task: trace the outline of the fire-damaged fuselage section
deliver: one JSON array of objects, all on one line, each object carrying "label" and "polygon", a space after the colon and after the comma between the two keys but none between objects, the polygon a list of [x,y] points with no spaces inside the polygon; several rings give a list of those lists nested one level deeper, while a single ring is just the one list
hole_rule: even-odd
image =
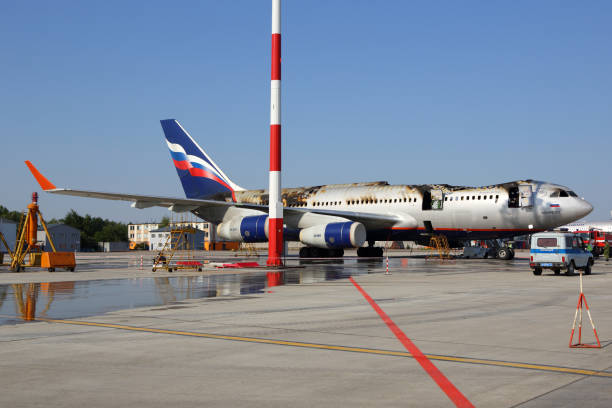
[{"label": "fire-damaged fuselage section", "polygon": [[[377,226],[375,222],[366,223],[367,241],[390,240],[411,240],[419,242],[428,242],[428,234],[434,233],[446,235],[451,243],[458,245],[464,240],[503,238],[543,230],[565,224],[583,216],[593,208],[566,187],[535,180],[527,179],[498,184],[478,187],[443,184],[391,185],[385,181],[344,184],[338,184],[282,189],[282,196],[287,228],[295,232],[300,226],[291,224],[295,214],[302,211],[321,216],[339,217],[351,220],[351,214],[381,214],[395,217],[396,223]],[[235,192],[236,203],[268,206],[268,195],[266,190],[247,190]],[[567,196],[562,199],[550,195],[556,191],[567,191]]]}]

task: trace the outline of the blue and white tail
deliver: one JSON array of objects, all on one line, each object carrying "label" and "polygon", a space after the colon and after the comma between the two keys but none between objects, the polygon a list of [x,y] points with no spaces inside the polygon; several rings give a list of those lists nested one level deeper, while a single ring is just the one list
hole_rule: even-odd
[{"label": "blue and white tail", "polygon": [[230,196],[236,202],[235,191],[245,190],[232,182],[176,120],[172,119],[160,120],[163,129],[170,154],[186,195],[188,198],[203,199],[207,198],[222,199]]}]

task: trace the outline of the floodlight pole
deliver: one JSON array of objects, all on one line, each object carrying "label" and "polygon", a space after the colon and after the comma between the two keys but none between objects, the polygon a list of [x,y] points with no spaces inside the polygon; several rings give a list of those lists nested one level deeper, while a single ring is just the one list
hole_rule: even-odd
[{"label": "floodlight pole", "polygon": [[280,14],[281,0],[272,0],[271,76],[270,134],[270,159],[268,237],[269,241],[267,265],[274,266],[282,266],[283,238],[283,206],[281,192],[281,80],[281,21]]}]

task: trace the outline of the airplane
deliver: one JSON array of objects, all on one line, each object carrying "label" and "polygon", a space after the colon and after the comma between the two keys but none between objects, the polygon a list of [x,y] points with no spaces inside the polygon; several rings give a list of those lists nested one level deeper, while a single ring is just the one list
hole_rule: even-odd
[{"label": "airplane", "polygon": [[582,222],[576,222],[561,226],[559,229],[566,230],[572,232],[578,231],[583,232],[591,230],[598,230],[603,232],[612,233],[612,221],[606,221],[592,222],[584,221]]},{"label": "airplane", "polygon": [[[342,257],[346,248],[358,248],[357,255],[361,257],[381,257],[384,249],[375,246],[375,241],[412,241],[427,245],[433,233],[446,236],[451,246],[458,247],[465,241],[507,238],[554,228],[579,219],[590,213],[593,207],[567,187],[537,180],[521,180],[482,187],[451,186],[446,184],[392,185],[386,182],[367,182],[347,184],[337,184],[283,189],[284,239],[288,241],[301,241],[304,245],[299,254],[301,258]],[[172,160],[187,198],[179,198],[103,192],[58,188],[47,179],[28,161],[25,162],[43,190],[49,193],[102,199],[131,201],[134,208],[165,207],[174,212],[191,212],[203,220],[216,224],[218,236],[228,240],[246,242],[266,242],[268,238],[268,194],[266,190],[247,190],[233,182],[175,119],[160,120]],[[502,246],[496,255],[503,259],[511,259],[514,251]]]}]

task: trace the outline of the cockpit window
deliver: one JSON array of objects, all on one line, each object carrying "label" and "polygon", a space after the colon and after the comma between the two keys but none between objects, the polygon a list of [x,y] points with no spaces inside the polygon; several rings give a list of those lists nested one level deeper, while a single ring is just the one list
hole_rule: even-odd
[{"label": "cockpit window", "polygon": [[576,193],[572,191],[568,191],[568,194],[572,197],[577,197],[577,194]]},{"label": "cockpit window", "polygon": [[553,191],[550,195],[550,197],[559,197],[559,195],[560,191],[558,190]]},{"label": "cockpit window", "polygon": [[559,193],[559,197],[569,197],[569,195],[567,191],[563,190],[562,189]]}]

